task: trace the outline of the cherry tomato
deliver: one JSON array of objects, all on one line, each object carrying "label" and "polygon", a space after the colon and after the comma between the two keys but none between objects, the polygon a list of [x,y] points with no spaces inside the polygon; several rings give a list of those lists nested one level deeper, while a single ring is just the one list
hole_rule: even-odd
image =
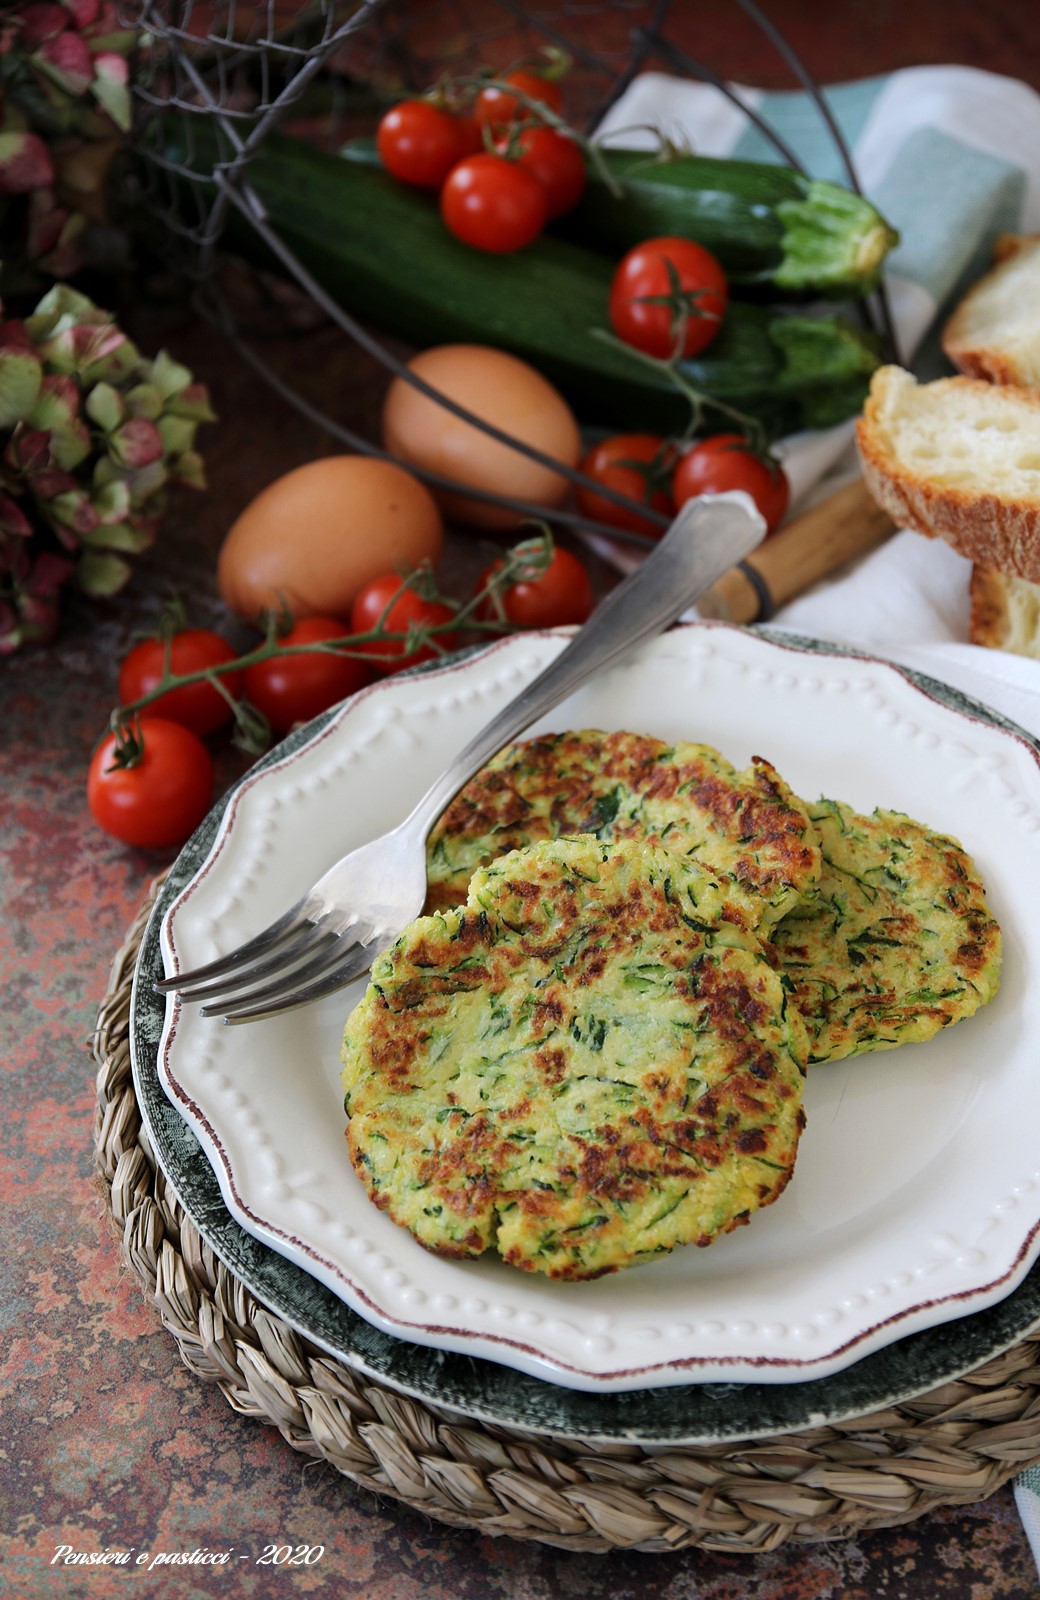
[{"label": "cherry tomato", "polygon": [[567,135],[545,126],[528,126],[521,130],[514,141],[505,138],[498,142],[498,148],[515,154],[515,160],[536,178],[544,191],[549,219],[559,216],[573,208],[583,193],[586,183],[585,157],[579,144]]},{"label": "cherry tomato", "polygon": [[[168,691],[147,706],[146,714],[179,723],[200,735],[210,734],[230,720],[232,709],[223,695],[210,683],[202,681]],[[172,672],[187,674],[228,663],[235,659],[234,649],[219,635],[207,629],[185,629],[174,634],[170,641],[169,661]],[[118,687],[120,701],[124,706],[136,701],[156,688],[162,677],[165,654],[165,643],[158,638],[144,640],[132,649],[124,659],[119,670]],[[241,682],[240,673],[221,673],[221,681],[232,696],[237,696]]]},{"label": "cherry tomato", "polygon": [[410,185],[439,190],[452,168],[467,155],[481,148],[481,132],[473,119],[455,115],[424,100],[415,99],[398,103],[383,115],[377,130],[377,151],[384,165],[393,176]]},{"label": "cherry tomato", "polygon": [[659,359],[670,359],[678,353],[689,357],[705,349],[719,333],[728,300],[728,285],[722,267],[711,253],[691,240],[666,236],[643,241],[624,256],[616,269],[609,293],[608,316],[614,331],[622,340]]},{"label": "cherry tomato", "polygon": [[[367,664],[359,658],[318,651],[299,655],[275,656],[246,668],[242,678],[245,697],[264,715],[276,733],[285,733],[298,722],[308,721],[371,682],[372,674]],[[279,644],[290,647],[346,637],[349,631],[338,619],[310,616],[295,623],[279,640]]]},{"label": "cherry tomato", "polygon": [[[361,590],[353,603],[350,621],[352,633],[370,632],[380,621],[387,632],[406,634],[413,625],[429,624],[435,626],[451,622],[455,614],[446,604],[424,598],[413,589],[406,586],[395,573],[374,580]],[[436,635],[436,644],[431,642],[407,653],[405,638],[372,641],[363,647],[378,672],[389,674],[432,660],[458,647],[458,636],[450,630]]]},{"label": "cherry tomato", "polygon": [[[504,88],[487,87],[481,91],[475,103],[474,115],[479,125],[499,130],[517,121],[529,120],[534,114],[528,106]],[[541,104],[556,115],[561,114],[563,101],[562,92],[558,83],[530,70],[518,69],[508,73],[500,81]]]},{"label": "cherry tomato", "polygon": [[[578,464],[581,472],[611,489],[670,518],[676,512],[671,491],[671,477],[675,462],[674,448],[661,436],[650,434],[627,434],[610,437],[595,445]],[[577,492],[579,508],[590,519],[615,527],[660,538],[667,527],[580,486]]]},{"label": "cherry tomato", "polygon": [[698,495],[736,489],[745,490],[755,503],[767,524],[767,535],[775,531],[787,511],[790,493],[788,477],[779,462],[765,460],[751,449],[743,436],[734,432],[709,437],[696,445],[684,455],[677,465],[673,479],[673,493],[677,507]]},{"label": "cherry tomato", "polygon": [[[540,628],[584,623],[595,606],[590,579],[582,563],[566,549],[556,547],[546,570],[528,579],[520,578],[499,594],[505,619],[520,628]],[[477,615],[481,621],[495,621],[499,614],[492,599],[484,599],[477,608]],[[501,559],[492,563],[479,577],[478,590],[485,588],[492,575],[502,569],[504,563]]]},{"label": "cherry tomato", "polygon": [[441,191],[441,214],[448,229],[465,244],[490,253],[506,253],[514,251],[533,241],[542,231],[549,214],[545,194],[537,179],[519,163],[492,152],[484,152],[466,158],[453,167]]},{"label": "cherry tomato", "polygon": [[107,734],[94,753],[88,770],[87,797],[90,811],[101,828],[124,843],[146,849],[170,848],[182,844],[204,818],[212,796],[213,768],[209,753],[197,735],[179,723],[143,715],[138,722],[144,749],[138,764],[128,767],[114,767],[117,739],[114,733]]}]

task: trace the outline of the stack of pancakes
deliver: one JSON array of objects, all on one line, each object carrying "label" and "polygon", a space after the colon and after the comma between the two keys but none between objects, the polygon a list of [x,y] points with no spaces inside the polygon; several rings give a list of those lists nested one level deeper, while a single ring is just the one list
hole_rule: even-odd
[{"label": "stack of pancakes", "polygon": [[804,1120],[802,1093],[807,1067],[931,1037],[993,998],[999,980],[1000,934],[973,863],[958,842],[895,812],[861,815],[838,801],[802,802],[764,759],[739,773],[715,749],[629,734],[581,730],[510,745],[458,795],[428,841],[428,910],[376,961],[367,993],[346,1024],[343,1052],[349,1155],[373,1202],[432,1251],[464,1259],[495,1248],[510,1265],[564,1279],[592,1278],[659,1255],[682,1243],[709,1244],[779,1197],[791,1176]]}]

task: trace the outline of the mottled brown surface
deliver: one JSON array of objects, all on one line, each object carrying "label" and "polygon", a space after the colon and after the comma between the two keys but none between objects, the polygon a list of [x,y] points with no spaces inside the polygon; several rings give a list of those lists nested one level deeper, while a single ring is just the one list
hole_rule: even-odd
[{"label": "mottled brown surface", "polygon": [[[406,1507],[359,1490],[327,1468],[306,1465],[273,1430],[231,1410],[219,1392],[191,1375],[122,1264],[91,1181],[92,1067],[88,1044],[112,955],[163,858],[125,850],[93,828],[82,799],[84,768],[114,696],[116,662],[173,581],[216,619],[212,566],[221,535],[244,502],[271,477],[330,445],[223,353],[210,335],[154,313],[137,319],[141,343],[154,350],[160,335],[213,386],[222,426],[203,435],[213,488],[207,497],[179,501],[160,547],[140,565],[131,589],[113,605],[73,613],[56,647],[0,665],[2,820],[0,824],[0,1055],[4,1076],[4,1115],[0,1138],[0,1248],[4,1325],[0,1373],[3,1437],[0,1591],[16,1600],[175,1594],[182,1600],[262,1600],[291,1593],[356,1600],[879,1600],[1035,1600],[1039,1584],[1008,1486],[983,1503],[936,1512],[904,1527],[823,1545],[792,1545],[758,1557],[699,1553],[583,1555],[447,1528]],[[846,0],[824,13],[818,0],[775,0],[768,10],[820,74],[838,80],[921,62],[961,61],[1040,81],[1036,7],[1014,0],[978,5],[959,0]],[[382,378],[369,364],[323,334],[266,348],[285,372],[295,370],[312,395],[332,393],[361,427],[376,410]],[[104,1569],[90,1573],[49,1565],[59,1542],[85,1549],[228,1549],[246,1558],[224,1579],[187,1568],[175,1579]],[[690,9],[712,61],[753,81],[790,82],[767,47],[736,36],[731,5]],[[294,1576],[254,1565],[268,1542],[324,1543],[322,1562]],[[476,574],[481,559],[469,537],[452,544],[447,574]],[[225,780],[240,768],[225,757]]]},{"label": "mottled brown surface", "polygon": [[705,1246],[781,1195],[793,1168],[804,1117],[801,1109],[806,1039],[799,1019],[789,1016],[783,988],[755,936],[725,921],[725,901],[707,872],[643,844],[583,837],[545,841],[501,858],[475,875],[465,907],[418,920],[374,966],[368,992],[347,1022],[343,1055],[350,1156],[371,1199],[431,1250],[457,1257],[496,1248],[509,1265],[567,1281],[597,1277],[690,1243]]},{"label": "mottled brown surface", "polygon": [[774,935],[775,954],[811,1036],[810,1064],[841,1060],[856,1054],[926,1040],[991,1001],[1000,983],[1002,933],[988,905],[978,870],[961,844],[900,813],[876,811],[868,818],[839,803],[822,800],[810,810],[823,847],[824,865],[818,900],[779,926]]},{"label": "mottled brown surface", "polygon": [[[473,870],[502,853],[563,835],[590,833],[605,841],[631,839],[652,843],[707,867],[723,881],[735,912],[753,926],[771,926],[779,916],[814,892],[821,866],[818,846],[804,807],[769,763],[757,757],[748,771],[738,772],[712,747],[680,742],[670,745],[637,732],[585,730],[554,733],[508,746],[459,793],[431,834],[428,852],[431,907],[461,903]],[[689,732],[696,731],[692,712]]]}]

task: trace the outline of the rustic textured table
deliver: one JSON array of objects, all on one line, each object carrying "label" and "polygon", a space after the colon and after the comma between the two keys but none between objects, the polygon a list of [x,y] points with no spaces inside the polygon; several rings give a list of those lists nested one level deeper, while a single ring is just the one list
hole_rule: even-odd
[{"label": "rustic textured table", "polygon": [[[708,1552],[580,1554],[445,1526],[295,1454],[273,1428],[234,1412],[218,1390],[189,1371],[122,1257],[94,1171],[94,1028],[113,959],[154,878],[170,860],[122,848],[93,827],[82,796],[86,763],[115,696],[115,669],[134,632],[155,616],[169,584],[191,597],[201,619],[223,622],[213,583],[214,554],[231,517],[272,475],[329,448],[326,441],[178,315],[137,306],[135,331],[146,346],[163,340],[210,383],[222,423],[203,437],[213,487],[206,496],[177,500],[159,546],[140,563],[130,589],[108,606],[71,608],[60,640],[43,652],[27,651],[0,666],[2,813],[0,820],[0,1053],[6,1082],[2,1136],[2,1473],[0,1539],[4,1594],[108,1597],[128,1592],[262,1596],[286,1591],[385,1600],[475,1600],[557,1596],[710,1600],[896,1596],[912,1600],[1023,1600],[1038,1593],[1036,1571],[1008,1486],[975,1504],[932,1512],[905,1526],[829,1543],[793,1543],[759,1556]],[[1021,6],[923,5],[907,9],[876,2],[840,8],[848,23],[812,61],[821,76],[854,76],[922,60],[965,60],[1020,74],[1029,69]],[[351,421],[371,428],[382,378],[321,333],[269,347],[282,370],[303,373],[315,392],[340,394]],[[321,1559],[292,1573],[257,1563],[268,1546],[323,1546]],[[470,540],[452,539],[445,566],[446,585],[469,580],[482,557]],[[143,1567],[63,1565],[61,1551],[150,1553]],[[234,1552],[226,1566],[157,1567],[144,1578],[154,1553]],[[816,6],[787,4],[771,10],[803,48]],[[771,70],[764,59],[743,68],[748,79]],[[225,782],[242,769],[225,757]]]}]

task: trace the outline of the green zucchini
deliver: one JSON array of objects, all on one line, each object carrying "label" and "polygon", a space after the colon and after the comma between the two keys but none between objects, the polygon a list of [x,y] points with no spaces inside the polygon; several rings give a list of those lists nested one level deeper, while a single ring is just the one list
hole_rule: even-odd
[{"label": "green zucchini", "polygon": [[[456,241],[443,226],[435,199],[398,183],[376,167],[330,155],[289,137],[271,136],[247,169],[250,182],[280,237],[319,283],[346,311],[384,331],[420,345],[467,342],[496,345],[530,362],[566,394],[585,422],[611,428],[682,431],[689,422],[689,406],[665,370],[602,338],[612,266],[610,259],[565,240],[545,237],[520,252],[499,256],[478,252]],[[787,317],[764,306],[731,304],[718,337],[703,355],[680,366],[685,378],[718,399],[760,420],[771,433],[838,420],[858,408],[879,357],[873,341],[842,317]],[[228,243],[260,264],[272,264],[255,229],[236,213],[229,224]],[[201,128],[196,136],[195,167],[203,171],[208,157]]]},{"label": "green zucchini", "polygon": [[[772,290],[781,295],[860,296],[876,288],[884,260],[899,236],[869,201],[832,182],[810,179],[785,166],[692,155],[671,148],[658,153],[599,146],[596,160],[589,163],[586,192],[575,208],[555,224],[554,232],[617,255],[648,238],[670,234],[693,239],[717,255],[734,289]],[[348,159],[374,165],[380,163],[374,139],[352,139],[340,152]]]},{"label": "green zucchini", "polygon": [[860,296],[876,287],[883,261],[899,237],[869,201],[831,182],[809,179],[787,167],[670,152],[660,153],[604,148],[598,153],[610,180],[591,162],[585,195],[564,221],[567,234],[620,253],[653,236],[678,235],[696,240],[717,256],[734,285],[764,285],[784,295]]}]

